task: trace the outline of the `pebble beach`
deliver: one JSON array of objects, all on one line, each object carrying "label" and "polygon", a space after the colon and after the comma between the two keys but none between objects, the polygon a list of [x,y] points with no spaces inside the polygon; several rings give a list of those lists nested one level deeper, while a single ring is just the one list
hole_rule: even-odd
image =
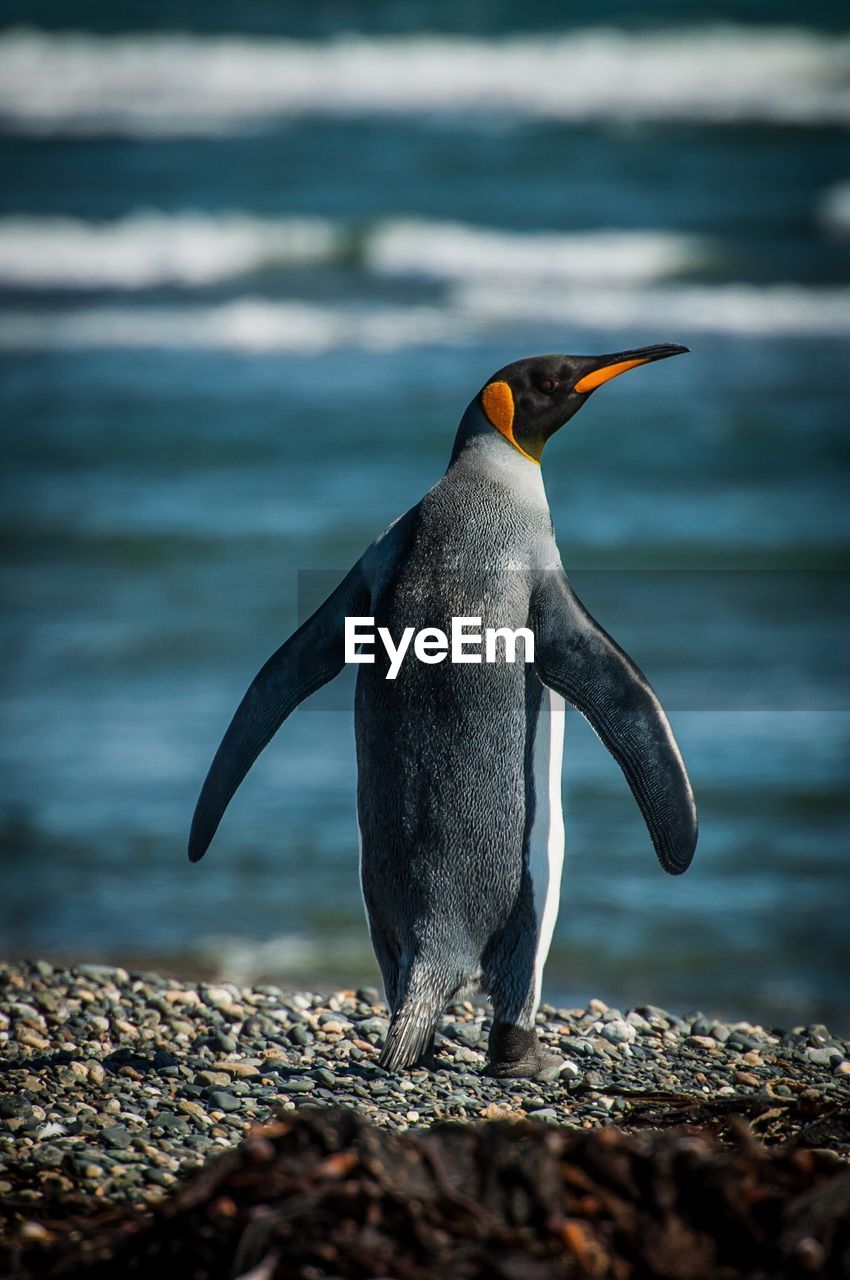
[{"label": "pebble beach", "polygon": [[850,1110],[850,1043],[820,1024],[780,1031],[746,1023],[725,1024],[696,1011],[682,1017],[652,1005],[621,1011],[592,999],[586,1008],[540,1007],[538,1033],[546,1048],[562,1056],[563,1066],[536,1080],[495,1080],[484,1075],[488,1009],[468,1001],[451,1007],[441,1021],[433,1066],[391,1076],[375,1062],[387,1027],[387,1010],[377,989],[363,988],[322,995],[219,983],[187,983],[150,973],[93,965],[62,969],[39,961],[0,965],[0,1198],[12,1196],[20,1211],[35,1210],[42,1197],[81,1193],[108,1203],[155,1204],[183,1176],[239,1142],[252,1127],[305,1106],[351,1108],[377,1127],[398,1131],[425,1129],[438,1122],[522,1117],[581,1130],[612,1122],[629,1129],[653,1099],[688,1098],[693,1105],[756,1097],[770,1103],[773,1115],[800,1098],[815,1099],[832,1114]]}]

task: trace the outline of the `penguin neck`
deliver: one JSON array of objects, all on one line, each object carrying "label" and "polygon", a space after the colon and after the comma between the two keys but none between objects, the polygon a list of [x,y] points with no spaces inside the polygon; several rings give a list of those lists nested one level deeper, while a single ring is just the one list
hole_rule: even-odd
[{"label": "penguin neck", "polygon": [[523,454],[493,428],[478,405],[474,401],[464,413],[458,428],[446,476],[481,474],[483,479],[494,480],[512,489],[525,500],[549,509],[540,464]]}]

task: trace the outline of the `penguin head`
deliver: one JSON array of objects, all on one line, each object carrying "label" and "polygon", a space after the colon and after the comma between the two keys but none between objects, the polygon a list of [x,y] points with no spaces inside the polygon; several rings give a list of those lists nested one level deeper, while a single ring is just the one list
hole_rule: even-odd
[{"label": "penguin head", "polygon": [[689,351],[687,347],[670,343],[598,356],[546,355],[531,357],[509,364],[493,375],[475,399],[490,425],[524,456],[539,463],[546,441],[576,413],[599,386],[631,368]]}]

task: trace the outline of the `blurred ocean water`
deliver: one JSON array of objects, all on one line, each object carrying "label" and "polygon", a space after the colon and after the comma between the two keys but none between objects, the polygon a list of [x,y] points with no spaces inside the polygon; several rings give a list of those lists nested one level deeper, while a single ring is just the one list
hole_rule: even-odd
[{"label": "blurred ocean water", "polygon": [[85,29],[49,0],[36,0],[0,28],[0,396],[3,426],[0,945],[4,951],[110,959],[294,984],[338,985],[375,976],[358,887],[350,678],[295,712],[242,787],[205,862],[190,868],[184,844],[197,790],[221,733],[252,674],[297,623],[300,605],[442,474],[462,408],[496,367],[534,351],[604,352],[666,339],[688,343],[693,353],[606,386],[549,446],[543,468],[564,562],[586,604],[649,675],[672,717],[697,792],[702,830],[696,862],[683,880],[663,877],[622,776],[578,715],[568,717],[564,777],[567,856],[561,911],[543,993],[550,999],[664,1004],[785,1025],[821,1020],[849,1029],[847,425],[850,318],[850,40],[831,5],[761,7],[746,3],[686,12],[660,0],[627,22],[620,6],[484,4],[336,3],[315,14],[257,4],[91,6]]}]

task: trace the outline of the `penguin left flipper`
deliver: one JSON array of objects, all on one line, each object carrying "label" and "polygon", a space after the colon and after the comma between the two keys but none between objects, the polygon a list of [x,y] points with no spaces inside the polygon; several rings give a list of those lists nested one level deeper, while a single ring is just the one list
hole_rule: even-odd
[{"label": "penguin left flipper", "polygon": [[697,815],[692,790],[681,754],[660,702],[642,672],[584,608],[562,570],[545,572],[535,586],[532,598],[532,625],[535,636],[535,668],[540,680],[581,712],[621,767],[643,815],[662,868],[674,876],[686,871],[692,859],[697,841]]},{"label": "penguin left flipper", "polygon": [[267,661],[248,688],[227,730],[210,767],[195,808],[189,840],[189,859],[197,862],[206,852],[229,802],[253,763],[287,717],[303,700],[338,674],[344,665],[344,628],[346,615],[368,614],[369,590],[360,560],[324,603]]}]

